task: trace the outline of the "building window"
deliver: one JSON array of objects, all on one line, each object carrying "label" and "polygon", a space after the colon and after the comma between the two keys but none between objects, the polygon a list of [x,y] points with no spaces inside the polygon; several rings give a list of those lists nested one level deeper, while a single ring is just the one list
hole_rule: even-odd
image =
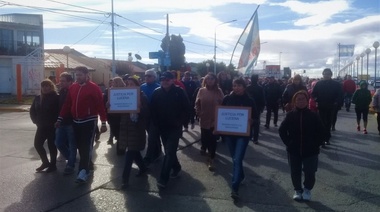
[{"label": "building window", "polygon": [[17,54],[20,55],[26,55],[30,53],[40,46],[40,35],[38,32],[30,31],[18,31],[17,34]]},{"label": "building window", "polygon": [[11,30],[4,29],[0,29],[0,55],[7,55],[12,54],[13,50],[14,52],[13,45],[13,31]]}]

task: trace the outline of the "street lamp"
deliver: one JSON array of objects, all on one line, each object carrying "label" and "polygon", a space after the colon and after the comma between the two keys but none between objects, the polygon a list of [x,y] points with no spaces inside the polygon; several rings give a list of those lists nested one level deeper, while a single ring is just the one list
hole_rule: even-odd
[{"label": "street lamp", "polygon": [[237,21],[236,19],[232,20],[229,21],[225,22],[224,22],[215,26],[214,33],[214,74],[216,74],[216,47],[217,49],[216,42],[216,33],[217,27],[222,25],[225,24]]},{"label": "street lamp", "polygon": [[374,88],[376,89],[377,73],[377,48],[379,47],[379,43],[380,42],[376,41],[373,43],[373,47],[375,48],[375,68],[374,79],[375,77],[374,82]]},{"label": "street lamp", "polygon": [[370,47],[369,49],[368,47],[365,51],[365,52],[367,55],[367,83],[369,78],[369,77],[368,73],[369,75],[368,70],[368,66],[369,58],[369,54],[371,51]]},{"label": "street lamp", "polygon": [[360,80],[362,80],[363,74],[363,58],[365,55],[365,54],[363,51],[360,55],[361,59],[361,75]]},{"label": "street lamp", "polygon": [[208,63],[205,64],[207,68],[207,72],[209,72],[210,63],[206,62]]},{"label": "street lamp", "polygon": [[359,62],[360,58],[359,54],[356,58],[357,62],[356,76],[357,78],[356,79],[356,83],[358,83],[358,79],[359,67]]},{"label": "street lamp", "polygon": [[68,46],[64,46],[63,48],[63,52],[66,53],[66,72],[68,72],[69,68],[68,67],[69,63],[68,62],[68,56],[71,51],[71,48]]}]

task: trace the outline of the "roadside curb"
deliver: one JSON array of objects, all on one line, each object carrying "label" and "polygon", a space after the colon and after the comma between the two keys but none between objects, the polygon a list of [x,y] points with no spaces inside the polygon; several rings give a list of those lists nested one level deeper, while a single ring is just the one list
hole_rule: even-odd
[{"label": "roadside curb", "polygon": [[29,112],[30,108],[31,107],[0,107],[0,111],[9,112]]}]

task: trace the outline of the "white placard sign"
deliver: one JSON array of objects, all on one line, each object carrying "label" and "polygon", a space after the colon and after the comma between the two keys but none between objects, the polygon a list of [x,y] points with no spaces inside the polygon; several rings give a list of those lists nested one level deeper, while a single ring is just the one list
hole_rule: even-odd
[{"label": "white placard sign", "polygon": [[140,88],[138,87],[127,87],[122,88],[110,88],[108,97],[109,99],[109,107],[108,109],[109,113],[138,113],[139,111],[140,93]]},{"label": "white placard sign", "polygon": [[218,106],[216,110],[216,132],[220,134],[231,135],[249,136],[250,134],[250,127],[251,108],[249,107],[245,107],[223,106]]}]

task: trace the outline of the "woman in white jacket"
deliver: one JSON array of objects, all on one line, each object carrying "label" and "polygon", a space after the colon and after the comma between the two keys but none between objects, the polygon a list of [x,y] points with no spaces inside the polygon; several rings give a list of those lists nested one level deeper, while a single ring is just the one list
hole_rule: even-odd
[{"label": "woman in white jacket", "polygon": [[380,89],[377,89],[372,99],[372,106],[375,111],[377,114],[377,128],[379,132],[379,136],[380,134]]}]

